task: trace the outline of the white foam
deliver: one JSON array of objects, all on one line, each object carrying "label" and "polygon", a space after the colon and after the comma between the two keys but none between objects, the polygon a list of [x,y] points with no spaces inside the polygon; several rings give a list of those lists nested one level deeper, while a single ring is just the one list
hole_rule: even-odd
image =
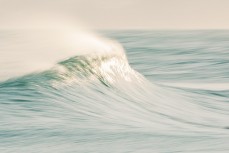
[{"label": "white foam", "polygon": [[229,83],[186,83],[182,82],[184,83],[159,83],[167,86],[175,87],[184,88],[194,89],[209,90],[220,91],[225,90],[229,90]]}]

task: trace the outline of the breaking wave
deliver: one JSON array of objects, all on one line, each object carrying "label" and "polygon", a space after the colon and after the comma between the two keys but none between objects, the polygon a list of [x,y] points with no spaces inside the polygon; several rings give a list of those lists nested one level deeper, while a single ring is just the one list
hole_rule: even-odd
[{"label": "breaking wave", "polygon": [[[0,83],[0,115],[2,118],[0,122],[0,148],[5,152],[38,152],[69,152],[160,152],[167,152],[169,147],[170,152],[183,151],[188,148],[190,153],[196,150],[207,151],[211,148],[216,152],[220,152],[222,148],[229,150],[228,146],[223,142],[228,140],[228,109],[222,101],[221,105],[215,104],[215,99],[209,99],[201,90],[202,94],[180,88],[170,87],[152,82],[148,81],[145,77],[130,67],[124,51],[120,45],[110,41],[106,41],[105,47],[93,48],[99,45],[87,44],[92,51],[83,52],[69,57],[59,58],[55,59],[56,63],[50,67],[43,70],[27,72],[17,76],[10,77]],[[47,59],[54,61],[51,55]],[[194,145],[196,149],[189,149]],[[218,144],[213,146],[217,140]],[[95,41],[101,44],[100,40]]]}]

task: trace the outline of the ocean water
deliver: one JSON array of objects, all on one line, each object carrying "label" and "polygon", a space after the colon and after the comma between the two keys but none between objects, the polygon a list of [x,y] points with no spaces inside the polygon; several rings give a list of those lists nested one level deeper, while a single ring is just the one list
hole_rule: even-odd
[{"label": "ocean water", "polygon": [[[222,30],[170,31],[127,31],[102,31],[98,32],[105,39],[109,38],[116,41],[98,39],[93,37],[93,41],[84,41],[83,44],[88,48],[79,53],[70,51],[74,48],[67,43],[71,39],[59,39],[55,41],[57,37],[52,35],[48,37],[39,34],[34,37],[27,35],[18,36],[20,32],[0,31],[0,137],[0,153],[7,153],[179,153],[229,153],[229,31]],[[27,42],[32,39],[32,43]]]}]

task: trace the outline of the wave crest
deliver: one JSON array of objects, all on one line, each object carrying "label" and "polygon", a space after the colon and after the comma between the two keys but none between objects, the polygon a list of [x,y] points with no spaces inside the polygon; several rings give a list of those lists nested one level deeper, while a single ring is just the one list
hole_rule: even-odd
[{"label": "wave crest", "polygon": [[109,86],[115,83],[117,83],[117,81],[130,81],[137,80],[140,78],[140,74],[139,74],[130,67],[124,52],[123,52],[119,54],[94,54],[90,55],[78,56],[73,57],[66,60],[58,63],[58,65],[53,69],[55,70],[57,75],[61,80],[65,82],[70,80],[76,82],[80,82],[86,79],[87,80],[98,80],[102,83],[107,86]]}]

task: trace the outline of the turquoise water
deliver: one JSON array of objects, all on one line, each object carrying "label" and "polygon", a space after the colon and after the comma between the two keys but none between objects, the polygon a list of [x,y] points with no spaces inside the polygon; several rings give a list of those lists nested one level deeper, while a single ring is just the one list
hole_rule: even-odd
[{"label": "turquoise water", "polygon": [[[0,83],[0,153],[7,153],[89,153],[175,153],[182,152],[186,153],[199,152],[214,153],[229,152],[229,31],[213,31],[104,31],[98,32],[103,36],[120,42],[107,44],[110,51],[98,53],[98,51],[107,47],[95,48],[85,54],[72,54],[61,59],[62,54],[58,54],[58,60],[50,67],[38,70],[36,62],[43,64],[45,60],[54,61],[54,56],[46,52],[42,52],[51,41],[41,38],[45,42],[30,45],[23,39],[18,40],[18,33],[6,31],[0,31],[1,46],[0,51],[1,60]],[[13,46],[19,48],[24,44],[23,52],[14,52]],[[48,46],[50,48],[58,48],[56,43]],[[33,54],[24,50],[36,50]],[[89,42],[86,46],[92,46]],[[62,50],[66,44],[62,44]],[[63,55],[68,54],[64,51]]]}]

